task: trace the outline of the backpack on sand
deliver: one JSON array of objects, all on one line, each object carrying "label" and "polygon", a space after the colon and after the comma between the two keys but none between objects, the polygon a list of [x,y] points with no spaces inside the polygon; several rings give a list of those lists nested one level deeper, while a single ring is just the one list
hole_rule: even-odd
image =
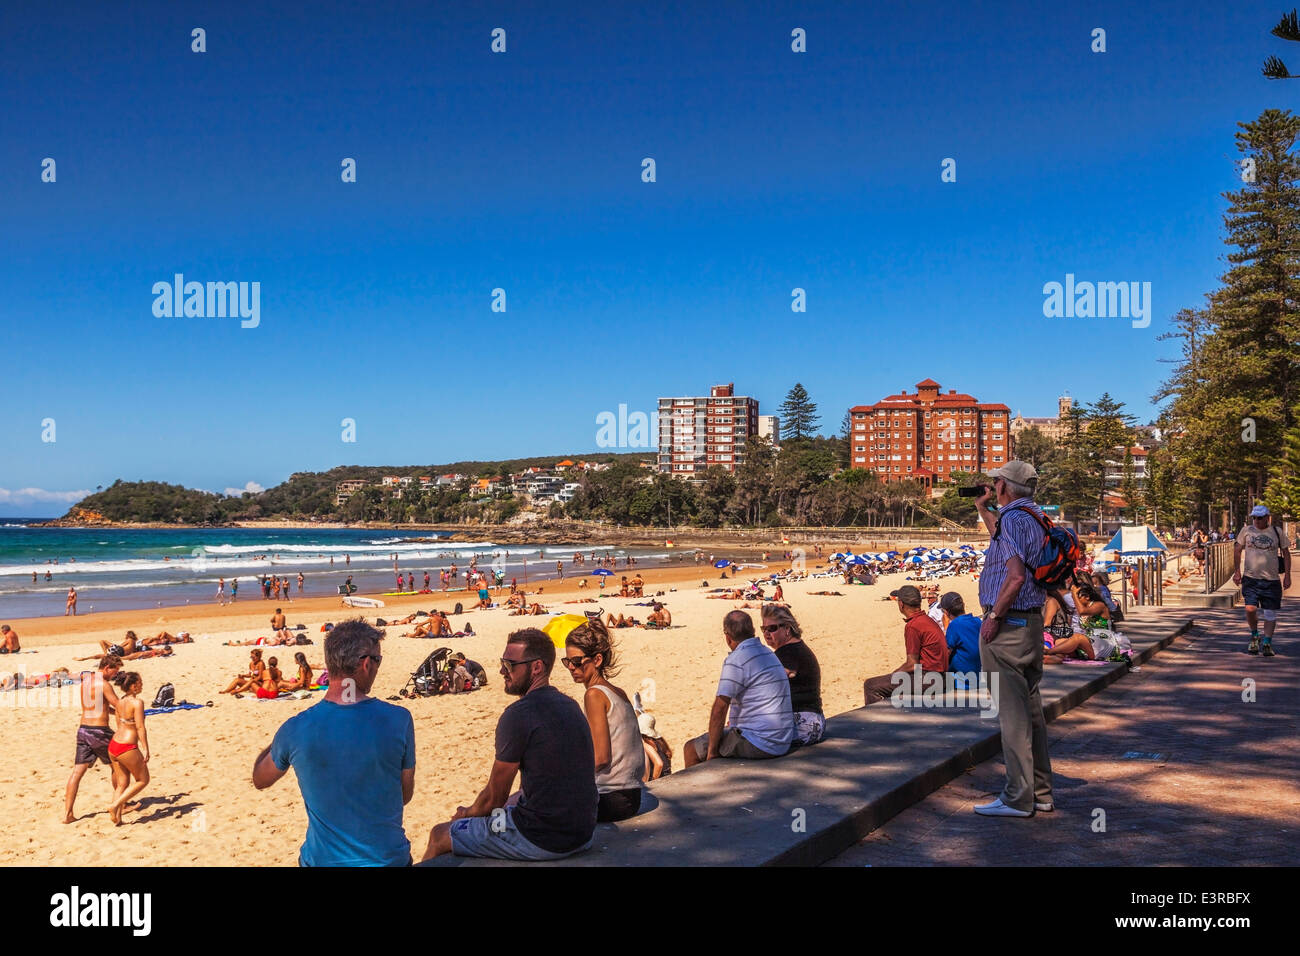
[{"label": "backpack on sand", "polygon": [[162,685],[158,690],[151,707],[156,708],[175,706],[175,689],[173,684],[169,682]]},{"label": "backpack on sand", "polygon": [[[1082,555],[1082,551],[1077,537],[1071,529],[1053,525],[1049,519],[1028,508],[1020,506],[1009,510],[1023,511],[1031,515],[1043,529],[1045,536],[1044,544],[1038,556],[1027,564],[1027,569],[1042,588],[1057,588],[1069,580]],[[993,537],[997,539],[1001,529],[1001,517],[1000,513]]]}]

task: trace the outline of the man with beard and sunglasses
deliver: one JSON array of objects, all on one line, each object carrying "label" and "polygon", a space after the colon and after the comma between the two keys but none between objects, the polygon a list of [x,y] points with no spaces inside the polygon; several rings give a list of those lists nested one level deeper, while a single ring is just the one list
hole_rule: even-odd
[{"label": "man with beard and sunglasses", "polygon": [[[523,861],[557,860],[590,848],[596,824],[598,797],[595,781],[594,749],[588,721],[578,703],[549,684],[557,649],[550,636],[534,627],[510,633],[500,666],[507,694],[521,698],[505,709],[496,728],[496,755],[487,784],[470,807],[460,807],[451,821],[433,827],[424,860],[446,854]],[[511,797],[516,775],[521,775],[521,790]]]}]

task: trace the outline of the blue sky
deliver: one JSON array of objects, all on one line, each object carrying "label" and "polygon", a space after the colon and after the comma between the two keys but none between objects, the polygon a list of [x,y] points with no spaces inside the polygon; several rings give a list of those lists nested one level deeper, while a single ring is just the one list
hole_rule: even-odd
[{"label": "blue sky", "polygon": [[[1065,11],[1038,4],[921,3],[433,4],[135,4],[129,9],[94,3],[0,10],[4,63],[0,84],[0,284],[8,412],[0,421],[0,515],[62,513],[68,494],[120,478],[166,480],[217,491],[341,464],[408,464],[595,450],[596,415],[621,405],[650,412],[661,395],[706,394],[710,384],[732,381],[770,413],[797,380],[819,404],[829,432],[845,410],[926,379],[1032,414],[1051,414],[1063,389],[1087,402],[1107,389],[1145,421],[1172,345],[1155,341],[1177,309],[1198,306],[1222,271],[1222,192],[1236,188],[1234,124],[1293,102],[1295,88],[1260,77],[1262,59],[1276,53],[1300,69],[1300,49],[1268,35],[1283,9],[1271,3],[1102,3]],[[1122,318],[1044,319],[1042,286],[1069,273],[1081,280],[1151,282],[1154,320],[1143,330]],[[151,286],[180,272],[189,280],[261,282],[260,326],[244,330],[237,318],[155,318]],[[357,183],[340,182],[342,158],[357,159]],[[792,288],[807,290],[807,313],[790,312]],[[208,52],[191,53],[191,28],[204,27]],[[806,29],[808,53],[790,51],[793,28]],[[957,182],[940,182],[943,158],[957,159]],[[506,29],[506,53],[489,51],[493,27]],[[1106,29],[1106,53],[1090,52],[1092,28]],[[642,158],[656,159],[657,183],[641,182]],[[44,157],[56,159],[57,182],[40,182]],[[341,419],[356,420],[356,443],[341,441]],[[490,311],[496,287],[506,289],[507,312]],[[45,418],[55,419],[56,442],[41,441]]]}]

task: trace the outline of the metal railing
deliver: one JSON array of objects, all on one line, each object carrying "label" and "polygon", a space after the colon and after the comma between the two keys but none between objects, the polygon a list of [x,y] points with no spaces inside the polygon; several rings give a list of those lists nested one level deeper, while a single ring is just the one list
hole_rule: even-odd
[{"label": "metal railing", "polygon": [[1213,593],[1231,579],[1235,569],[1234,542],[1219,542],[1205,544],[1206,557],[1205,562],[1204,593],[1209,594]]}]

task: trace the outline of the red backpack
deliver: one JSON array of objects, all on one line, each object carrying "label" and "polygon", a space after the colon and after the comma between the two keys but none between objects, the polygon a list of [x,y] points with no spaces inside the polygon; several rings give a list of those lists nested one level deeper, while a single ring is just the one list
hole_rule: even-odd
[{"label": "red backpack", "polygon": [[[1012,509],[1028,513],[1039,523],[1045,534],[1044,544],[1037,558],[1026,565],[1038,584],[1045,589],[1057,588],[1070,579],[1083,553],[1077,537],[1071,529],[1053,525],[1047,517],[1027,507],[1019,506]],[[1000,533],[1001,513],[999,515],[993,538],[997,538]]]}]

